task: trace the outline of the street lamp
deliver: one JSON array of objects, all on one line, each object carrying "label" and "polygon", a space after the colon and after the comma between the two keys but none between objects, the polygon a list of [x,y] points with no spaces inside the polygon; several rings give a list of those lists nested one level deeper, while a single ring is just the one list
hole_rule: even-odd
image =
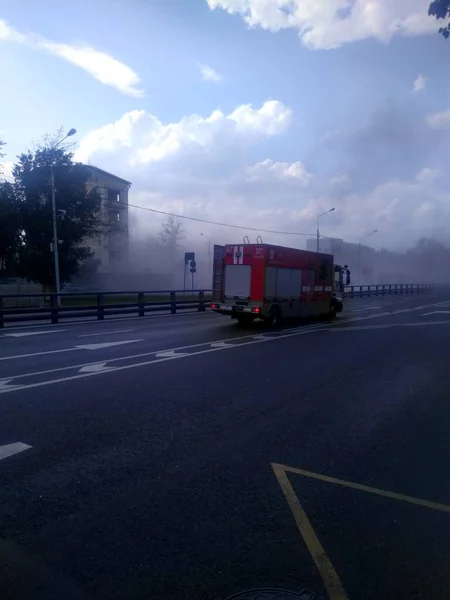
[{"label": "street lamp", "polygon": [[[54,259],[55,281],[55,288],[57,300],[57,305],[60,306],[60,280],[59,261],[58,242],[57,227],[55,189],[55,183],[53,159],[50,166],[51,172],[51,191],[52,209],[53,231],[53,251]],[[57,142],[50,150],[53,151],[66,139],[76,134],[76,129],[72,128],[69,131],[66,136]]]},{"label": "street lamp", "polygon": [[366,239],[372,235],[378,232],[378,230],[376,229],[368,233],[359,240],[358,253],[358,272],[360,281],[361,283],[361,255],[362,247],[361,243]]},{"label": "street lamp", "polygon": [[209,270],[211,274],[211,240],[206,234],[202,233],[200,233],[200,235],[206,238],[208,242],[208,258]]},{"label": "street lamp", "polygon": [[333,207],[327,211],[318,215],[317,220],[317,245],[316,243],[317,252],[321,251],[320,250],[320,242],[319,223],[319,218],[331,212],[335,211],[335,208]]}]

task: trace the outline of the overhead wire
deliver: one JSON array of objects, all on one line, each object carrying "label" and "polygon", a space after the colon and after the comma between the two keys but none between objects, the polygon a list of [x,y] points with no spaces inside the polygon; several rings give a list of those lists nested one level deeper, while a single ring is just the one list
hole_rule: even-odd
[{"label": "overhead wire", "polygon": [[128,203],[129,207],[145,210],[155,213],[178,218],[202,223],[231,228],[264,233],[268,233],[284,235],[303,236],[313,236],[316,234],[310,233],[306,233],[287,231],[283,231],[264,229],[259,228],[235,225],[236,224],[230,224],[183,215],[176,214],[174,213]]}]

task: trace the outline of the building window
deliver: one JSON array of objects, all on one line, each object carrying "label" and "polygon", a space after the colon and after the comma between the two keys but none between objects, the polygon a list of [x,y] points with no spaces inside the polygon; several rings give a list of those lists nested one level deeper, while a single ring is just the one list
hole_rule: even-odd
[{"label": "building window", "polygon": [[108,189],[108,202],[113,203],[122,201],[121,200],[121,195],[120,190],[110,189]]}]

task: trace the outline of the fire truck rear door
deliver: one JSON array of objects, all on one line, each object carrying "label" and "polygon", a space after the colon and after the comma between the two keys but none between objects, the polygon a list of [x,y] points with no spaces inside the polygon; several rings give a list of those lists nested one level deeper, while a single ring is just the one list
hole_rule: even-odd
[{"label": "fire truck rear door", "polygon": [[214,300],[222,300],[222,291],[223,269],[223,260],[225,252],[225,246],[214,245],[213,256],[213,263],[212,286],[212,296]]}]

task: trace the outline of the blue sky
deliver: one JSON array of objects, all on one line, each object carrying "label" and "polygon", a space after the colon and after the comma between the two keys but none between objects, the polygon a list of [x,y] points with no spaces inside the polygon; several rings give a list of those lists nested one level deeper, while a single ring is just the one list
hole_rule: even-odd
[{"label": "blue sky", "polygon": [[[376,13],[370,0],[274,0],[271,6],[260,0],[105,0],[69,2],[65,0],[2,0],[0,11],[0,70],[6,92],[0,95],[0,135],[7,143],[7,161],[49,132],[75,127],[80,148],[77,157],[133,180],[133,203],[215,220],[287,231],[314,231],[316,214],[336,204],[336,213],[329,217],[327,234],[354,240],[376,225],[380,232],[377,243],[389,247],[408,246],[422,235],[448,236],[444,221],[450,214],[450,198],[445,170],[446,128],[450,127],[449,46],[437,33],[438,23],[427,18],[427,0],[379,0]],[[229,240],[235,233],[211,227],[211,235]],[[338,6],[346,10],[346,22],[333,10]],[[286,242],[281,235],[269,241]]]}]

